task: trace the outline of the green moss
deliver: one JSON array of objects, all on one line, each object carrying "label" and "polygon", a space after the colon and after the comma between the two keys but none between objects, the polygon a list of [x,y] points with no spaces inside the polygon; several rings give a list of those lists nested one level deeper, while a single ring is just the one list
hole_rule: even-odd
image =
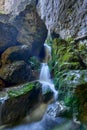
[{"label": "green moss", "polygon": [[8,90],[8,96],[11,97],[15,97],[25,94],[30,91],[34,89],[33,88],[36,86],[32,83],[28,83],[30,84],[27,84],[23,86],[16,89]]}]

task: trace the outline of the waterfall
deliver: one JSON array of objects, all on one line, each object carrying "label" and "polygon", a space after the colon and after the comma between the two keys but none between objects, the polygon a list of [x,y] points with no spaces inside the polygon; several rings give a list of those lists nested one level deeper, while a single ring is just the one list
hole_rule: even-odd
[{"label": "waterfall", "polygon": [[8,98],[8,94],[5,92],[0,92],[0,126],[2,122],[2,111],[4,106],[5,100],[9,99]]},{"label": "waterfall", "polygon": [[[58,98],[58,91],[55,88],[54,84],[53,83],[52,79],[51,78],[49,67],[48,65],[47,62],[50,59],[48,58],[50,54],[51,55],[51,49],[50,46],[46,45],[45,43],[44,46],[46,50],[45,62],[43,59],[44,63],[41,63],[41,71],[40,72],[39,82],[42,84],[42,89],[43,91],[46,91],[49,89],[54,93],[54,98],[55,100]],[[48,59],[47,59],[48,58]]]}]

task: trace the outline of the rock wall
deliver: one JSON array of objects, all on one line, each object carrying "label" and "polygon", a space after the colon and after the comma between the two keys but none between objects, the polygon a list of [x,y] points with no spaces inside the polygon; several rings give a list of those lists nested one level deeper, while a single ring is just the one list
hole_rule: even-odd
[{"label": "rock wall", "polygon": [[[49,31],[49,35],[51,30],[52,32],[53,30],[57,33],[63,38],[70,36],[74,36],[75,37],[87,34],[87,7],[87,0],[77,0],[79,1],[71,0],[72,1],[66,0],[67,1],[63,0],[30,0],[1,0],[0,3],[0,9],[1,13],[3,10],[5,14],[12,14],[12,16],[18,15],[26,6],[27,5],[31,3],[31,4],[36,5],[37,3],[37,10],[42,19],[44,20]],[[0,19],[1,21],[1,16]]]},{"label": "rock wall", "polygon": [[40,12],[41,17],[45,22],[49,31],[49,33],[53,30],[57,33],[63,38],[70,36],[71,36],[78,37],[76,36],[86,35],[87,33],[87,0],[77,0],[79,1],[73,0],[46,0],[42,1],[44,0],[39,0],[37,7],[38,12]]}]

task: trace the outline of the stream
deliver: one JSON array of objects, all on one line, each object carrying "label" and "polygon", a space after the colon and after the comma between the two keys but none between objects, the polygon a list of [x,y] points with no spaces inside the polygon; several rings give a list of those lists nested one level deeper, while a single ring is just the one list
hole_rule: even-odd
[{"label": "stream", "polygon": [[[58,117],[56,118],[45,113],[45,114],[42,119],[41,121],[35,122],[30,124],[26,124],[20,125],[12,128],[2,129],[5,130],[52,130],[56,129],[57,126],[57,128],[57,130],[60,130],[60,128],[58,128],[59,127],[67,122],[69,123],[69,125],[67,126],[68,128],[70,124],[70,121],[68,122],[68,120],[64,118]],[[61,130],[65,130],[63,127]]]}]

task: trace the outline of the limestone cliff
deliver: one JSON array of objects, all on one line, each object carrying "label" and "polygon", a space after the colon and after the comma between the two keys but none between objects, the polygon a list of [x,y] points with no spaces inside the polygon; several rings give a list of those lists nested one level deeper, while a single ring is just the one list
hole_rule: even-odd
[{"label": "limestone cliff", "polygon": [[55,30],[56,33],[60,34],[61,37],[64,38],[68,36],[72,36],[77,37],[77,36],[86,35],[87,33],[87,0],[76,0],[78,1],[74,0],[39,0],[37,7],[37,9],[39,13],[41,16],[41,17],[45,22],[49,31],[49,32],[53,30]]}]

